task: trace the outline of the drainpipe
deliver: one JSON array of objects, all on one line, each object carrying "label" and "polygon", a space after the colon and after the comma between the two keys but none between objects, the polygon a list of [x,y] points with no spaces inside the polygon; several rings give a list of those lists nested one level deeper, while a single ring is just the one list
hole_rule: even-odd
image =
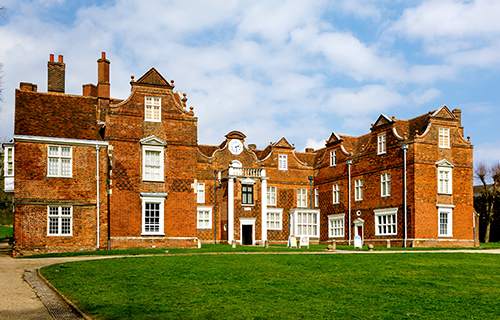
[{"label": "drainpipe", "polygon": [[313,209],[313,183],[312,185],[314,177],[312,176],[308,176],[308,177],[310,184],[310,209]]},{"label": "drainpipe", "polygon": [[97,169],[96,167],[97,174],[96,178],[97,188],[97,202],[96,206],[97,214],[97,249],[101,248],[100,247],[100,197],[99,184],[100,180],[99,175],[100,175],[99,164],[99,156],[100,146],[96,144],[96,155],[97,153],[96,159],[96,163]]},{"label": "drainpipe", "polygon": [[404,246],[406,249],[407,245],[407,172],[406,157],[409,146],[408,144],[403,144],[402,149],[404,153],[404,198],[403,196],[404,204],[404,233],[405,231],[404,238]]},{"label": "drainpipe", "polygon": [[347,160],[348,168],[348,214],[349,234],[349,238],[348,243],[350,246],[351,242],[351,170],[352,160]]}]

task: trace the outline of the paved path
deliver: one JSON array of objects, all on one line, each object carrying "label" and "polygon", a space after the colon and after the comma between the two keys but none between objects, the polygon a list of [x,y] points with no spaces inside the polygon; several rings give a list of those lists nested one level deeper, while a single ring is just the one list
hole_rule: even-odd
[{"label": "paved path", "polygon": [[[0,319],[4,320],[33,319],[81,319],[82,317],[76,313],[38,277],[36,270],[41,267],[57,263],[81,260],[89,260],[109,258],[114,257],[80,257],[58,258],[20,259],[15,259],[11,257],[11,249],[6,241],[0,239]],[[446,253],[459,252],[482,253],[500,254],[500,249],[493,250],[467,250],[403,251],[405,253],[420,253],[441,252]],[[336,251],[331,253],[370,253],[366,251]],[[402,253],[402,251],[374,251],[373,253]],[[294,252],[297,253],[314,253],[312,252]]]}]

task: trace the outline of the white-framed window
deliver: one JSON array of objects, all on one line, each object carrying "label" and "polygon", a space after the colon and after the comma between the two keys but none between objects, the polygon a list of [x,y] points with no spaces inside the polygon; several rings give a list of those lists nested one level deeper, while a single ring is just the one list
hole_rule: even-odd
[{"label": "white-framed window", "polygon": [[377,138],[378,144],[378,150],[377,154],[385,154],[386,152],[386,135],[385,133],[383,134],[379,134]]},{"label": "white-framed window", "polygon": [[197,203],[205,203],[205,183],[197,183]]},{"label": "white-framed window", "polygon": [[340,184],[333,184],[332,189],[332,203],[335,204],[339,204],[340,202]]},{"label": "white-framed window", "polygon": [[437,205],[438,209],[438,236],[441,237],[452,237],[452,215],[454,206],[452,205],[443,205],[439,204]]},{"label": "white-framed window", "polygon": [[145,98],[145,121],[160,122],[161,122],[161,98],[157,97],[153,97],[147,96]]},{"label": "white-framed window", "polygon": [[363,200],[363,180],[362,178],[360,179],[355,180],[355,201],[359,201]]},{"label": "white-framed window", "polygon": [[304,212],[298,211],[297,213],[296,211],[297,236],[308,236],[319,237],[319,212]]},{"label": "white-framed window", "polygon": [[57,146],[49,145],[48,148],[48,177],[72,177],[72,147],[64,146]]},{"label": "white-framed window", "polygon": [[142,235],[164,235],[164,201],[166,197],[166,194],[160,193],[141,193],[142,203]]},{"label": "white-framed window", "polygon": [[197,229],[212,229],[212,207],[206,206],[198,206],[197,209]]},{"label": "white-framed window", "polygon": [[443,194],[452,194],[452,170],[451,168],[443,167],[439,167],[438,170],[438,193]]},{"label": "white-framed window", "polygon": [[328,215],[328,228],[329,238],[343,238],[344,236],[344,214],[336,214],[334,215]]},{"label": "white-framed window", "polygon": [[242,184],[242,204],[253,204],[253,185],[247,184]]},{"label": "white-framed window", "polygon": [[267,230],[282,230],[282,213],[283,209],[268,209],[267,212]]},{"label": "white-framed window", "polygon": [[318,188],[315,188],[314,191],[314,199],[315,207],[318,207],[319,205],[319,192]]},{"label": "white-framed window", "polygon": [[6,147],[4,150],[4,175],[5,177],[14,176],[14,148],[12,147]]},{"label": "white-framed window", "polygon": [[287,162],[287,155],[279,154],[278,157],[278,169],[281,170],[286,170],[288,169]]},{"label": "white-framed window", "polygon": [[391,173],[383,173],[385,174],[381,174],[381,195],[382,197],[386,197],[391,195]]},{"label": "white-framed window", "polygon": [[299,188],[298,190],[297,188],[297,207],[307,207],[307,189],[303,188]]},{"label": "white-framed window", "polygon": [[48,215],[47,236],[72,236],[73,226],[73,210],[71,206],[48,206]]},{"label": "white-framed window", "polygon": [[374,210],[375,218],[375,235],[378,236],[393,235],[397,235],[397,212],[398,208],[390,208],[386,209],[382,209]]},{"label": "white-framed window", "polygon": [[267,186],[267,205],[269,205],[276,206],[277,204],[276,190],[276,186]]},{"label": "white-framed window", "polygon": [[143,145],[143,180],[148,181],[164,181],[164,147],[155,146]]},{"label": "white-framed window", "polygon": [[439,148],[450,148],[450,139],[449,128],[439,128]]},{"label": "white-framed window", "polygon": [[332,150],[331,152],[330,150],[330,166],[336,166],[336,150]]}]

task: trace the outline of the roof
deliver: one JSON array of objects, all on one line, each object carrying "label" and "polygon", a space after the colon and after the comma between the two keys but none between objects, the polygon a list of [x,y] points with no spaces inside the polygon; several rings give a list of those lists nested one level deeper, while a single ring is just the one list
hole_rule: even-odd
[{"label": "roof", "polygon": [[93,140],[102,140],[99,131],[100,127],[97,122],[96,108],[97,102],[97,98],[91,97],[72,95],[53,93],[44,93],[29,91],[25,91],[16,89],[16,118],[14,132],[15,135],[39,136],[61,138]]}]

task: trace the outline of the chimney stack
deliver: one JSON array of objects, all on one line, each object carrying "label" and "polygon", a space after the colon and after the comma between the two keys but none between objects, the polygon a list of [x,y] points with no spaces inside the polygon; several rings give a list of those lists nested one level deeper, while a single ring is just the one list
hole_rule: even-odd
[{"label": "chimney stack", "polygon": [[63,62],[63,56],[61,55],[58,56],[58,62],[54,62],[54,54],[50,54],[50,60],[47,65],[48,67],[48,84],[47,91],[52,92],[65,93],[65,65]]},{"label": "chimney stack", "polygon": [[452,112],[457,119],[458,119],[459,123],[459,129],[462,136],[464,136],[463,127],[461,124],[461,110],[456,108],[452,111]]},{"label": "chimney stack", "polygon": [[97,93],[97,97],[101,99],[110,99],[110,92],[109,73],[109,69],[110,61],[106,59],[106,55],[105,52],[102,52],[102,57],[98,61],[98,78]]}]

